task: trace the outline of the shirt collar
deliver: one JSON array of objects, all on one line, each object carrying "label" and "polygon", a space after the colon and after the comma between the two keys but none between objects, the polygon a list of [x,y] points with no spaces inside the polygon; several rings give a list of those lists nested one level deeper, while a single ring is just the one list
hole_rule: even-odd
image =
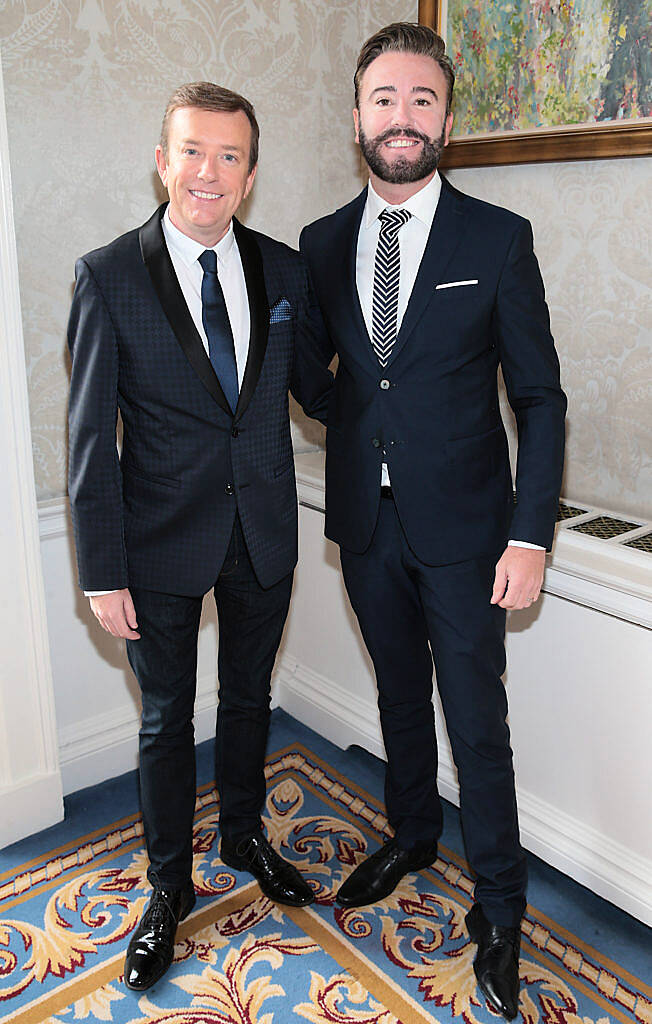
[{"label": "shirt collar", "polygon": [[[426,185],[407,200],[393,207],[407,210],[412,216],[420,221],[429,230],[432,224],[441,192],[441,178],[436,170],[433,177]],[[370,228],[378,218],[384,209],[393,206],[377,194],[370,180],[367,189],[367,197],[364,215],[364,228]]]},{"label": "shirt collar", "polygon": [[207,248],[212,248],[216,253],[218,262],[225,267],[232,253],[235,240],[232,220],[226,233],[214,247],[208,247],[186,235],[173,224],[169,217],[169,204],[163,216],[162,225],[165,239],[169,249],[173,251],[189,268]]}]

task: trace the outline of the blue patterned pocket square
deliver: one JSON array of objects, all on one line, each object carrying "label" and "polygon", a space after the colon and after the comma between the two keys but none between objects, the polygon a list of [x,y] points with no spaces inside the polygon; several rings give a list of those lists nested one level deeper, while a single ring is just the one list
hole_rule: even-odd
[{"label": "blue patterned pocket square", "polygon": [[287,298],[283,297],[278,300],[271,308],[269,321],[270,325],[282,322],[292,320],[292,308]]}]

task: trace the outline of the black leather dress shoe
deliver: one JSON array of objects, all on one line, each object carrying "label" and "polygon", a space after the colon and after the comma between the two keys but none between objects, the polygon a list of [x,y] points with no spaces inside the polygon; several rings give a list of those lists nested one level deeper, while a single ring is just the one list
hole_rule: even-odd
[{"label": "black leather dress shoe", "polygon": [[336,894],[336,902],[343,907],[360,907],[380,901],[390,895],[402,878],[409,873],[430,866],[437,859],[437,844],[420,844],[408,850],[400,848],[396,838],[392,838],[360,864],[345,881]]},{"label": "black leather dress shoe", "polygon": [[465,919],[470,938],[479,947],[474,962],[474,971],[480,988],[493,1008],[510,1021],[517,1017],[519,996],[519,973],[520,927],[504,927],[491,924],[485,916],[479,903],[475,903],[472,907]]},{"label": "black leather dress shoe", "polygon": [[281,857],[270,844],[262,832],[257,832],[234,842],[222,837],[220,855],[224,864],[235,869],[249,872],[256,878],[264,894],[272,901],[291,906],[300,907],[308,905],[314,901],[313,891],[297,869]]},{"label": "black leather dress shoe", "polygon": [[149,904],[129,943],[124,968],[124,980],[127,987],[135,991],[145,991],[164,975],[173,960],[175,935],[178,923],[189,914],[196,902],[193,889],[176,890],[155,888]]}]

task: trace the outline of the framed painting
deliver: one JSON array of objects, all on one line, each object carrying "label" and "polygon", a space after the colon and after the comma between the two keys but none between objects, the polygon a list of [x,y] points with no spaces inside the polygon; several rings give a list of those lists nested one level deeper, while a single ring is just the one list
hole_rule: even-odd
[{"label": "framed painting", "polygon": [[444,39],[456,72],[453,133],[442,160],[443,168],[644,155],[652,153],[652,0],[482,0],[419,0],[419,21],[434,28]]}]

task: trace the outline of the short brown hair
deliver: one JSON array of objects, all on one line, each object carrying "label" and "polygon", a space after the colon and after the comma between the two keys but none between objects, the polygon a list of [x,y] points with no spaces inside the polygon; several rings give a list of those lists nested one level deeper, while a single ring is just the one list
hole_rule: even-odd
[{"label": "short brown hair", "polygon": [[418,23],[391,23],[376,33],[364,43],[360,52],[354,77],[355,103],[359,108],[359,93],[362,76],[371,63],[380,55],[387,52],[400,52],[431,57],[439,66],[444,74],[447,84],[447,94],[446,113],[450,113],[455,75],[453,64],[445,52],[445,44],[442,38],[430,28]]},{"label": "short brown hair", "polygon": [[160,143],[164,156],[168,159],[168,136],[170,119],[175,110],[182,108],[193,107],[219,112],[233,112],[242,111],[248,118],[251,128],[251,141],[249,159],[249,172],[253,170],[258,161],[259,129],[253,105],[243,96],[221,86],[209,82],[201,81],[182,85],[177,88],[168,101],[161,128]]}]

